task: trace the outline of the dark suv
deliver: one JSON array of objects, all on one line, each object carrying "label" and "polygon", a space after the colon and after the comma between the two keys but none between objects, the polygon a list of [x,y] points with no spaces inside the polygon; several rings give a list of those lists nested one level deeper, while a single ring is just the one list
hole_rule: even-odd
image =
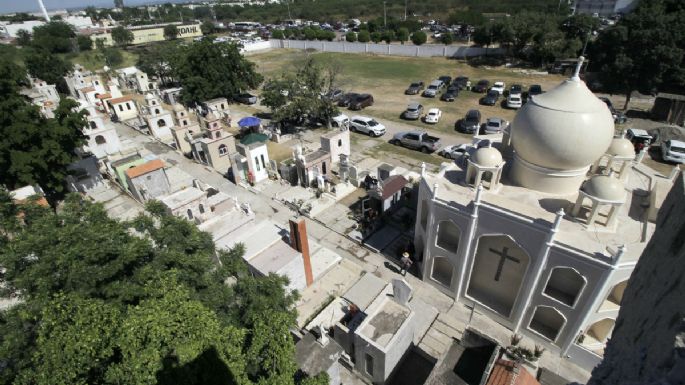
[{"label": "dark suv", "polygon": [[352,110],[360,110],[366,107],[373,105],[374,101],[373,96],[369,94],[360,94],[354,99],[350,102],[349,107]]},{"label": "dark suv", "polygon": [[496,104],[499,98],[499,94],[497,91],[491,90],[487,92],[487,93],[482,99],[481,97],[480,103],[484,105],[493,106]]},{"label": "dark suv", "polygon": [[488,91],[490,84],[491,83],[487,80],[481,80],[472,88],[474,92],[480,93],[484,93]]},{"label": "dark suv", "polygon": [[481,121],[481,113],[477,110],[473,109],[468,111],[464,118],[463,118],[456,123],[455,128],[459,131],[465,133],[472,134],[476,132],[480,129]]},{"label": "dark suv", "polygon": [[452,84],[456,86],[461,90],[465,90],[466,89],[469,82],[469,78],[464,76],[459,76],[454,79],[454,80]]},{"label": "dark suv", "polygon": [[345,94],[339,99],[338,104],[339,107],[347,107],[360,95],[356,93],[348,93],[346,94]]}]

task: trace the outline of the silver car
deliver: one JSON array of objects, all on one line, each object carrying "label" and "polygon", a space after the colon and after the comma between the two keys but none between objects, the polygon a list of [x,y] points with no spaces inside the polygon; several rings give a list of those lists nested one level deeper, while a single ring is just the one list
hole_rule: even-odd
[{"label": "silver car", "polygon": [[421,104],[417,103],[410,103],[407,107],[407,108],[403,114],[404,119],[413,120],[418,120],[421,116],[423,113],[423,107]]}]

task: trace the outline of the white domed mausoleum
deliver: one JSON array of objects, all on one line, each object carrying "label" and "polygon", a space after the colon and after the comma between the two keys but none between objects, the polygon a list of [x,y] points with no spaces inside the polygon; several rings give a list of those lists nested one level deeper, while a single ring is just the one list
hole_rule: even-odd
[{"label": "white domed mausoleum", "polygon": [[546,93],[535,96],[518,112],[511,126],[501,134],[475,138],[491,140],[487,147],[469,149],[463,157],[451,163],[443,163],[436,174],[427,173],[423,167],[419,181],[417,214],[413,234],[414,258],[420,278],[456,300],[446,315],[491,331],[490,336],[506,347],[513,332],[524,336],[523,346],[541,345],[547,349],[546,356],[563,357],[587,372],[601,360],[605,343],[611,335],[629,277],[657,226],[654,221],[677,173],[663,175],[641,162],[644,152],[637,157],[629,140],[614,136],[614,121],[606,105],[593,94],[579,78],[577,69],[574,75]]},{"label": "white domed mausoleum", "polygon": [[511,178],[514,182],[524,187],[548,193],[565,193],[577,191],[584,179],[591,165],[606,152],[612,141],[614,134],[614,120],[607,106],[592,93],[577,74],[548,92],[534,97],[522,107],[514,119],[511,129],[511,139],[514,150],[514,157]]}]

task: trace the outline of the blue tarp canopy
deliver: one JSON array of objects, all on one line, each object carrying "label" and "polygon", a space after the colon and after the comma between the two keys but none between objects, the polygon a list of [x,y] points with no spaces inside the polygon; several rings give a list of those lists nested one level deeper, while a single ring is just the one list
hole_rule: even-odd
[{"label": "blue tarp canopy", "polygon": [[261,120],[259,118],[251,116],[250,116],[242,118],[238,121],[238,125],[241,127],[253,127],[258,126],[261,124]]}]

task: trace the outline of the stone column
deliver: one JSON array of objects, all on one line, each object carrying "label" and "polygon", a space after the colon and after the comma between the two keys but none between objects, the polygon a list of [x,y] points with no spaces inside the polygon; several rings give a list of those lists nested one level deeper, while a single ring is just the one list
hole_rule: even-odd
[{"label": "stone column", "polygon": [[582,209],[582,204],[585,197],[583,193],[581,192],[580,192],[572,210],[571,215],[576,218],[579,214],[581,207]]},{"label": "stone column", "polygon": [[456,298],[454,298],[458,301],[462,295],[466,272],[470,263],[466,262],[473,258],[471,257],[474,239],[477,228],[479,209],[481,202],[483,187],[482,185],[477,185],[476,194],[475,198],[472,202],[473,206],[467,231],[466,245],[464,253],[461,257],[462,263],[459,264],[459,279],[457,287]]},{"label": "stone column", "polygon": [[600,206],[599,202],[594,199],[592,199],[592,207],[587,221],[587,225],[589,226],[593,224],[597,218]]},{"label": "stone column", "polygon": [[[426,272],[432,268],[432,253],[430,254],[431,246],[435,244],[434,235],[435,237],[435,227],[434,223],[435,219],[434,211],[435,207],[435,201],[437,197],[437,191],[439,186],[436,182],[433,187],[430,198],[426,197],[426,199],[430,199],[430,203],[426,206],[428,210],[425,233],[424,246],[424,255],[422,263],[423,269],[422,275],[425,279]],[[429,262],[428,259],[431,259]]]}]

